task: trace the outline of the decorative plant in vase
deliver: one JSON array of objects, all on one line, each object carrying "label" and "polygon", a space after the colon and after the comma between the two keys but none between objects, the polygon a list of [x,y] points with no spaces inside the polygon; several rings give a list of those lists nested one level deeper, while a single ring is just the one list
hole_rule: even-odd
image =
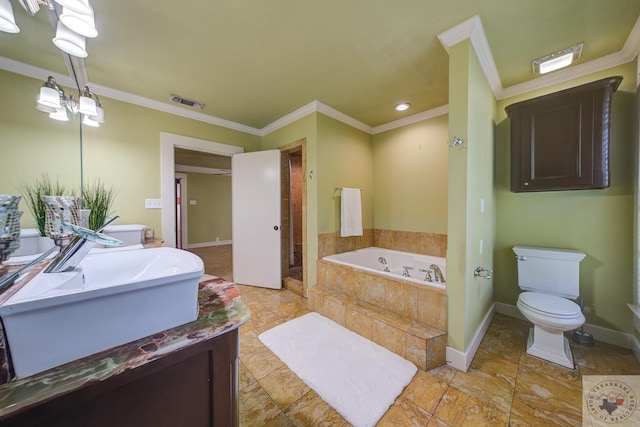
[{"label": "decorative plant in vase", "polygon": [[111,207],[115,198],[115,194],[112,187],[107,188],[99,178],[96,178],[92,183],[85,185],[82,191],[82,205],[83,209],[89,209],[90,211],[88,223],[88,228],[95,231],[101,228],[107,220],[110,214]]},{"label": "decorative plant in vase", "polygon": [[46,173],[39,178],[36,178],[33,183],[26,182],[21,185],[19,189],[21,192],[30,212],[34,219],[34,223],[41,236],[45,237],[46,205],[41,196],[63,196],[67,188],[57,181],[53,182]]}]

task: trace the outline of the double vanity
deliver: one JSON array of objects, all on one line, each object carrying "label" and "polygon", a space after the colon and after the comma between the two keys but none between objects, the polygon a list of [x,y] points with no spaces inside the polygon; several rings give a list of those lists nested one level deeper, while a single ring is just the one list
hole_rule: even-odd
[{"label": "double vanity", "polygon": [[[0,385],[0,426],[75,426],[204,425],[227,426],[238,425],[238,327],[248,320],[249,312],[242,302],[236,286],[219,278],[201,281],[203,270],[202,260],[190,253],[173,248],[158,247],[149,249],[115,250],[87,254],[76,269],[54,273],[45,271],[48,260],[0,295],[0,314],[4,327],[0,332],[0,379],[5,373],[5,383]],[[9,371],[16,377],[8,381]]]}]

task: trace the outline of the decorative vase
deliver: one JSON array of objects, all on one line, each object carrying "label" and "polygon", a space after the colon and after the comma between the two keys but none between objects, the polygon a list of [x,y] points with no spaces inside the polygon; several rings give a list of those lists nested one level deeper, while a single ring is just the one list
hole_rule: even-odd
[{"label": "decorative vase", "polygon": [[49,237],[54,240],[55,244],[61,247],[66,246],[74,235],[73,231],[66,228],[62,225],[63,222],[78,225],[79,223],[79,212],[82,199],[76,196],[42,196],[45,206],[45,234]]}]

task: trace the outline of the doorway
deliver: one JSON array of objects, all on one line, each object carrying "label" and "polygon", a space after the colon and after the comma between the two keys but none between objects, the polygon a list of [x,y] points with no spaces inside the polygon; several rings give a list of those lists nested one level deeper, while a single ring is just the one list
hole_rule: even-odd
[{"label": "doorway", "polygon": [[285,287],[302,296],[307,297],[306,264],[306,181],[306,139],[301,139],[280,148],[282,154],[281,158],[282,166],[282,227],[282,259],[283,281]]}]

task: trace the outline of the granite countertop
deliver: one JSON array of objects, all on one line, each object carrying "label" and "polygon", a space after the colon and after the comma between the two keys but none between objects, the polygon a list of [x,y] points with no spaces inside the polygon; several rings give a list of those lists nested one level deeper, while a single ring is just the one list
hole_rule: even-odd
[{"label": "granite countertop", "polygon": [[91,381],[102,381],[130,369],[139,367],[163,356],[199,342],[205,341],[237,328],[248,321],[251,312],[241,301],[239,289],[232,283],[220,278],[210,276],[199,283],[199,316],[195,321],[83,358],[32,376],[16,379],[0,386],[0,418],[28,406],[80,388]]}]

